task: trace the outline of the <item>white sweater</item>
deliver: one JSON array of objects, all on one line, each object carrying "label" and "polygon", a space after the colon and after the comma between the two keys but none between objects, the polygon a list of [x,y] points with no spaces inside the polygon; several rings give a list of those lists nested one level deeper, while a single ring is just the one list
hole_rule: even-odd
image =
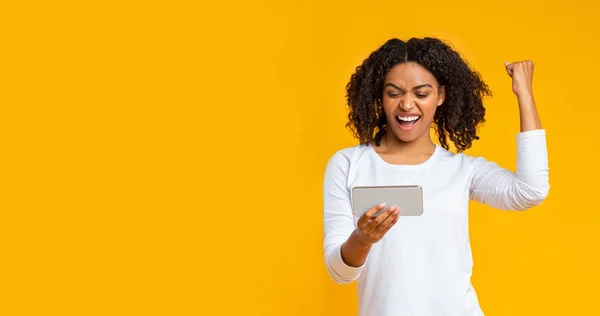
[{"label": "white sweater", "polygon": [[[483,315],[475,292],[471,283],[472,263],[468,224],[468,200],[474,200],[503,210],[525,210],[541,203],[547,195],[549,190],[546,139],[544,130],[534,130],[517,134],[517,161],[516,172],[509,171],[480,157],[476,158],[463,154],[454,154],[437,145],[432,157],[420,165],[396,165],[387,163],[368,145],[359,145],[336,152],[327,163],[324,182],[324,251],[326,266],[331,277],[338,283],[343,284],[357,280],[359,315],[370,316],[460,316]],[[352,215],[350,190],[355,186],[376,185],[398,185],[417,184],[423,187],[424,211],[423,216],[401,217],[382,239],[372,247],[365,263],[357,268],[348,266],[341,258],[341,246],[355,229],[358,218]]]}]

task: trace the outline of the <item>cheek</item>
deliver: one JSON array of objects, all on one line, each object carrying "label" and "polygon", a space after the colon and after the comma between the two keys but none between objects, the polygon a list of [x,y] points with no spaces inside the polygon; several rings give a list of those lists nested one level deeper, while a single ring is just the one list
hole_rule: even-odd
[{"label": "cheek", "polygon": [[394,112],[397,107],[397,102],[390,98],[383,98],[382,101],[384,112],[388,115],[393,112]]},{"label": "cheek", "polygon": [[419,107],[420,107],[421,111],[425,117],[429,118],[433,118],[434,114],[438,107],[437,104],[437,100],[433,98],[429,100],[429,99],[424,102],[421,103]]}]

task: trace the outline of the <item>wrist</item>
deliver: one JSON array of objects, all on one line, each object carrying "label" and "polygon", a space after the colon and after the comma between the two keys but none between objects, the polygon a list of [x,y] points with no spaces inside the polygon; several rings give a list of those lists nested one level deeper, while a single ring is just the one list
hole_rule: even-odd
[{"label": "wrist", "polygon": [[353,233],[352,236],[354,240],[355,238],[356,244],[357,246],[363,249],[369,249],[371,246],[373,244],[363,238],[361,238],[360,233],[358,230],[358,228],[356,228]]},{"label": "wrist", "polygon": [[524,93],[521,93],[517,95],[518,102],[520,107],[524,107],[533,106],[535,105],[535,101],[532,92],[528,92]]}]

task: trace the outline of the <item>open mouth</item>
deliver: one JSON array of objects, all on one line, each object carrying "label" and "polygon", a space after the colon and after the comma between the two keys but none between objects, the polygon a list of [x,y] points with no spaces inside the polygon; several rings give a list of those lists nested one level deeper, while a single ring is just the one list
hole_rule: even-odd
[{"label": "open mouth", "polygon": [[409,130],[420,120],[421,116],[396,116],[396,119],[399,124],[400,127],[404,130]]}]

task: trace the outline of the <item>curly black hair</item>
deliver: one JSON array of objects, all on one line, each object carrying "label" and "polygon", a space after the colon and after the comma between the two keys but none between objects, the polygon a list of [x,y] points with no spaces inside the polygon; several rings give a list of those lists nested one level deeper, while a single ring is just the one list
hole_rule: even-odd
[{"label": "curly black hair", "polygon": [[467,62],[447,44],[438,38],[426,37],[422,39],[412,38],[406,42],[395,38],[389,40],[379,48],[370,54],[351,76],[350,82],[346,86],[346,98],[350,111],[348,115],[349,121],[346,125],[359,140],[361,144],[367,144],[374,140],[378,147],[387,127],[387,121],[382,102],[384,80],[387,73],[395,65],[406,62],[416,62],[433,74],[440,86],[445,86],[446,92],[444,103],[437,109],[434,116],[435,128],[441,146],[448,150],[448,137],[454,144],[457,151],[461,152],[471,147],[473,140],[480,139],[477,135],[477,126],[484,121],[485,111],[482,100],[483,96],[491,96],[491,92],[479,73],[471,69]]}]

